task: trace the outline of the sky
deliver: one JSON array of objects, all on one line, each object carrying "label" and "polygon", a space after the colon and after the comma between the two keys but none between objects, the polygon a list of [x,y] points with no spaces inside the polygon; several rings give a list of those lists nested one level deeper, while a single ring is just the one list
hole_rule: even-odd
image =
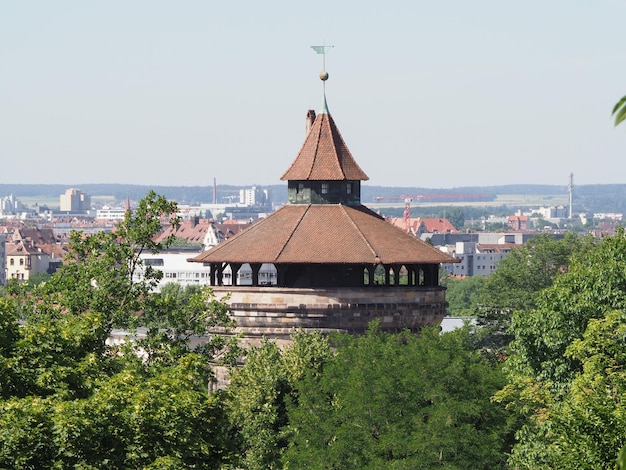
[{"label": "sky", "polygon": [[626,93],[625,0],[454,0],[318,1],[103,0],[0,0],[0,184],[60,184],[115,183],[163,186],[206,186],[214,184],[255,185],[277,184],[304,142],[306,110],[320,110],[323,102],[322,59],[310,46],[330,45],[326,58],[328,107],[354,157],[369,177],[369,185],[436,188],[517,184],[567,184],[571,172],[577,185],[626,183],[626,126],[613,127],[611,108]]}]

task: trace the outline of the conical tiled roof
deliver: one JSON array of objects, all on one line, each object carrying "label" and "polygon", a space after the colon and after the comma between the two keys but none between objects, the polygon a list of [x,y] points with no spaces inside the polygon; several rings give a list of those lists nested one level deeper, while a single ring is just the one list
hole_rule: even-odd
[{"label": "conical tiled roof", "polygon": [[452,258],[432,246],[394,226],[364,206],[353,207],[344,205],[287,205],[232,238],[197,256],[190,261],[209,263],[273,263],[280,264],[303,263],[358,264],[367,265],[380,263],[385,264],[432,264],[453,262]]},{"label": "conical tiled roof", "polygon": [[335,124],[331,115],[325,112],[317,116],[298,155],[287,171],[282,175],[281,180],[292,180],[296,181],[313,180],[319,181],[368,180],[368,177],[355,161]]}]

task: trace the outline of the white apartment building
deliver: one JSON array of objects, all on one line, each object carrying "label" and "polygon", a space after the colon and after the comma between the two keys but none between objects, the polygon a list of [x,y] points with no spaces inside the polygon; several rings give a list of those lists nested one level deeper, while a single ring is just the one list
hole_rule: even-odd
[{"label": "white apartment building", "polygon": [[10,215],[15,214],[22,212],[26,210],[22,203],[12,194],[8,195],[0,200],[0,214],[6,214]]},{"label": "white apartment building", "polygon": [[496,244],[481,244],[474,242],[457,242],[453,250],[448,249],[443,251],[461,260],[461,262],[442,265],[443,269],[456,276],[487,276],[494,272],[497,268],[498,263],[508,255],[515,244],[503,242]]},{"label": "white apartment building", "polygon": [[249,189],[241,189],[240,192],[239,203],[248,206],[264,206],[269,205],[270,201],[270,197],[269,190],[265,189],[261,189],[256,186],[253,186]]},{"label": "white apartment building", "polygon": [[[180,250],[165,251],[157,254],[144,253],[140,256],[146,265],[163,272],[163,276],[157,287],[157,292],[168,283],[174,283],[184,286],[192,285],[201,286],[210,285],[210,267],[201,263],[188,262],[187,259],[194,257],[198,254],[198,250]],[[277,280],[276,268],[271,264],[263,264],[259,273],[259,282],[268,285],[275,285]],[[252,270],[248,264],[244,264],[240,269],[237,276],[237,285],[252,285]],[[232,280],[230,268],[226,268],[223,276],[225,285],[232,285]],[[135,274],[135,280],[141,279],[142,271]]]},{"label": "white apartment building", "polygon": [[96,210],[96,219],[110,221],[120,221],[124,220],[127,210],[124,208],[111,208],[107,206],[102,207],[104,208]]}]

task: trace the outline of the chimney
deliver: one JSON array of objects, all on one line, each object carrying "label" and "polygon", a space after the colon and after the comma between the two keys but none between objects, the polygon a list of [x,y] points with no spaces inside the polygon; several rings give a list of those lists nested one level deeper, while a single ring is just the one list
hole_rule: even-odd
[{"label": "chimney", "polygon": [[306,135],[308,136],[316,117],[316,114],[314,110],[309,110],[307,111],[306,120]]}]

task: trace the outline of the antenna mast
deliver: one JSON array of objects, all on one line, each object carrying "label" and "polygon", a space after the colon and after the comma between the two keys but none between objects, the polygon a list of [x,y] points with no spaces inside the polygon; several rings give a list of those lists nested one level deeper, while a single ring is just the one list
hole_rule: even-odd
[{"label": "antenna mast", "polygon": [[568,189],[569,191],[569,219],[573,219],[573,197],[574,181],[574,177],[573,173],[570,173]]}]

